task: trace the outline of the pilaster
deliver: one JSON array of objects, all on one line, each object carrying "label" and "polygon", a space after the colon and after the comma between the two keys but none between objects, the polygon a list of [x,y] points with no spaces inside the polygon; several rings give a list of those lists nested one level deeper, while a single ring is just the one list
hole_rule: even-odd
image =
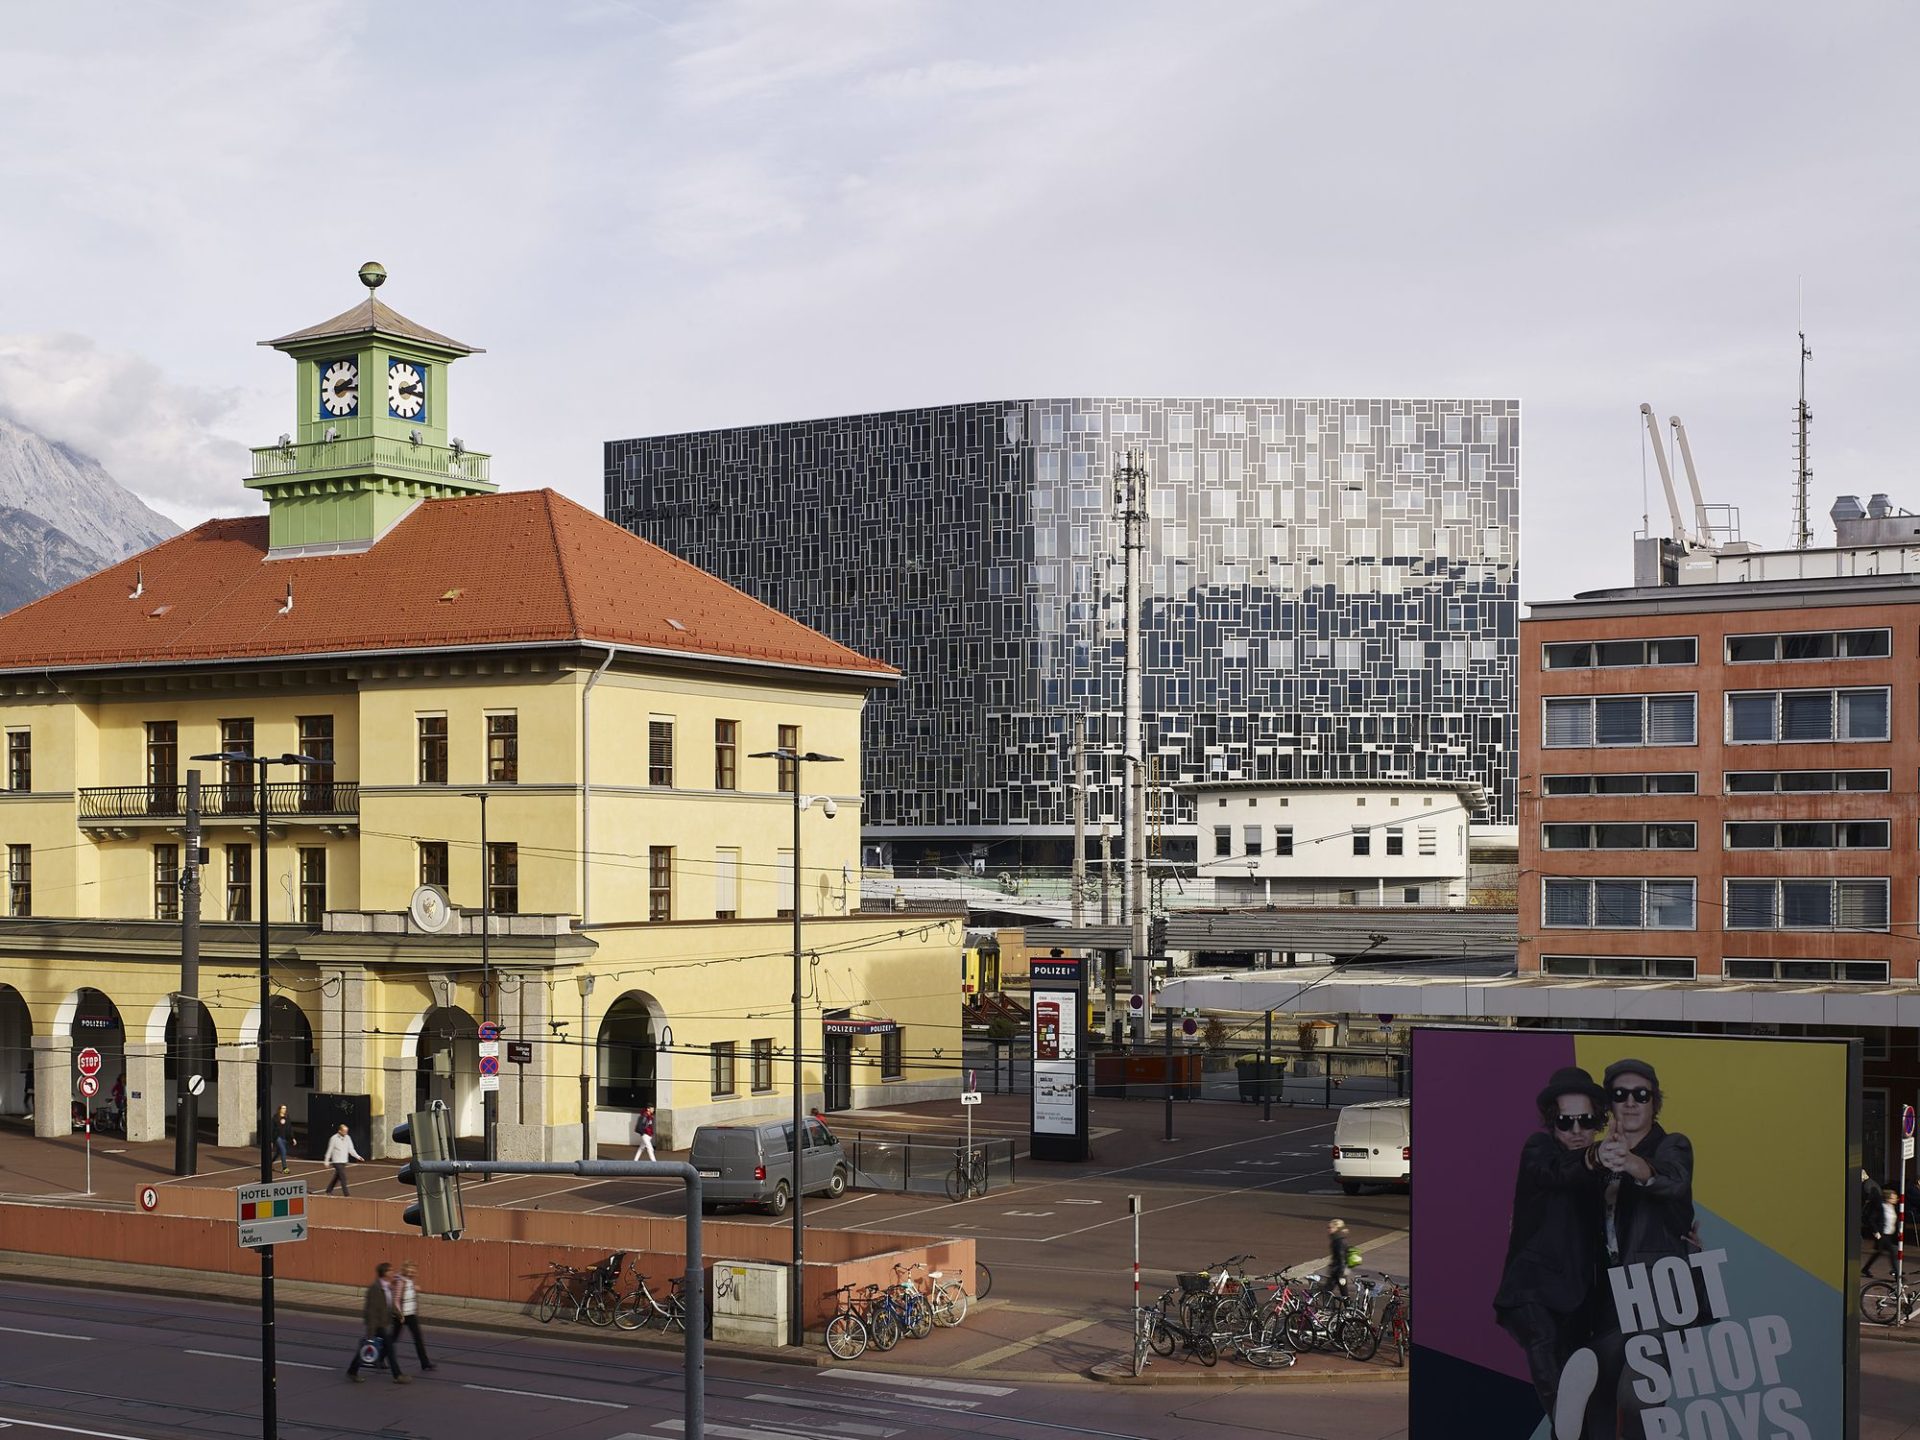
[{"label": "pilaster", "polygon": [[66,1035],[31,1036],[34,1074],[34,1097],[33,1112],[34,1134],[40,1138],[56,1138],[72,1133],[71,1101],[74,1093],[74,1080],[71,1039]]},{"label": "pilaster", "polygon": [[249,1147],[257,1144],[257,1065],[258,1051],[256,1046],[216,1046],[213,1052],[218,1076],[218,1144],[225,1147]]},{"label": "pilaster", "polygon": [[126,1042],[123,1048],[127,1099],[126,1138],[130,1143],[164,1139],[171,1098],[167,1092],[165,1069],[166,1045],[155,1042]]}]

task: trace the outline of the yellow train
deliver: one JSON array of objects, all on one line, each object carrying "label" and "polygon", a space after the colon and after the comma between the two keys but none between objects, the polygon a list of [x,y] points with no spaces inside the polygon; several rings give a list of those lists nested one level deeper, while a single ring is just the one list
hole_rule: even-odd
[{"label": "yellow train", "polygon": [[983,995],[997,993],[1001,988],[1000,951],[996,942],[963,947],[961,960],[963,997],[971,1000]]}]

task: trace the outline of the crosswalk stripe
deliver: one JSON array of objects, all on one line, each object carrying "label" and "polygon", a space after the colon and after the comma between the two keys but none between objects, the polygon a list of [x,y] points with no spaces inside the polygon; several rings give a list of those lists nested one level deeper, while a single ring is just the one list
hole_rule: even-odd
[{"label": "crosswalk stripe", "polygon": [[913,1389],[976,1395],[986,1397],[1002,1397],[1015,1393],[1013,1388],[925,1377],[848,1369],[834,1369],[824,1372],[824,1378],[897,1386]]}]

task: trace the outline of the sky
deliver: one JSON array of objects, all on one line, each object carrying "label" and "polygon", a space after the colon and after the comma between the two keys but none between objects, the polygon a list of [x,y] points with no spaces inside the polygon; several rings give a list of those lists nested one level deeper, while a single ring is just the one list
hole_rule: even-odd
[{"label": "sky", "polygon": [[449,377],[452,425],[508,489],[550,486],[600,510],[604,440],[925,404],[1077,393],[1516,396],[1523,401],[1522,595],[1536,601],[1631,581],[1631,538],[1647,508],[1666,531],[1637,408],[1683,417],[1709,501],[1739,506],[1747,539],[1789,543],[1799,315],[1809,335],[1815,544],[1835,494],[1883,492],[1920,511],[1920,477],[1904,434],[1920,377],[1920,93],[1910,79],[1920,8],[1888,4],[1152,3],[1129,0],[705,0],[248,4],[102,3],[9,7],[0,59],[0,412],[97,457],[124,483],[180,522],[253,510],[245,450],[292,428],[292,362],[255,343],[337,314],[363,297],[354,272],[372,258],[391,273],[381,297],[411,319],[485,349]]}]

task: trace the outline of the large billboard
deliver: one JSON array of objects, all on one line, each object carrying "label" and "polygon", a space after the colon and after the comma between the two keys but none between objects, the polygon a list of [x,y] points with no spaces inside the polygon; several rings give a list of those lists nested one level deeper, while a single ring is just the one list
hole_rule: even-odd
[{"label": "large billboard", "polygon": [[1412,1209],[1412,1264],[1418,1319],[1410,1378],[1410,1440],[1730,1440],[1849,1440],[1857,1434],[1856,1241],[1858,1048],[1852,1041],[1429,1027],[1414,1032],[1412,1135],[1422,1163]]}]

